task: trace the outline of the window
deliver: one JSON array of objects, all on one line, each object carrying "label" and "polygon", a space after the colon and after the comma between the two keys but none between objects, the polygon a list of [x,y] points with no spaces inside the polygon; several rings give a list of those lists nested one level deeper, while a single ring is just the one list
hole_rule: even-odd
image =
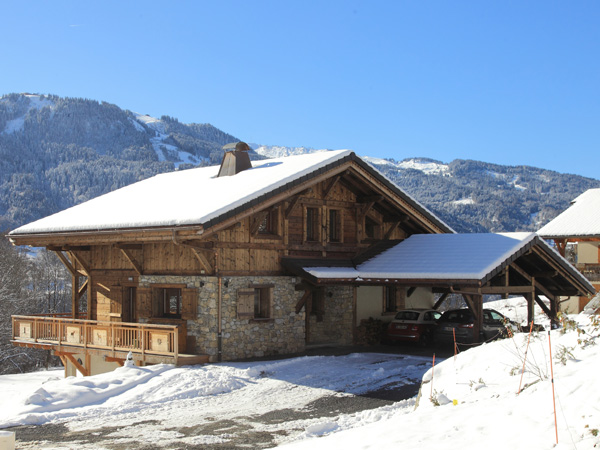
[{"label": "window", "polygon": [[342,214],[340,210],[334,209],[329,209],[328,237],[328,241],[334,243],[338,243],[342,242]]},{"label": "window", "polygon": [[319,209],[314,207],[306,207],[306,223],[305,227],[306,237],[306,241],[311,241],[313,242],[320,241],[319,228]]},{"label": "window", "polygon": [[396,293],[396,286],[384,286],[384,305],[383,312],[386,313],[397,312]]},{"label": "window", "polygon": [[182,290],[181,288],[167,287],[153,288],[153,317],[177,318],[181,318]]},{"label": "window", "polygon": [[258,224],[257,232],[259,236],[279,235],[279,225],[278,227],[279,219],[279,209],[275,208],[268,211],[262,218]]},{"label": "window", "polygon": [[381,228],[380,224],[370,217],[365,215],[365,227],[364,227],[366,238],[380,239],[380,232]]},{"label": "window", "polygon": [[270,288],[266,287],[264,288],[254,288],[254,318],[270,318]]},{"label": "window", "polygon": [[242,289],[238,290],[238,297],[237,312],[238,318],[255,319],[270,319],[271,317],[272,291],[273,287],[272,285],[262,285],[258,286],[251,286],[246,289]]}]

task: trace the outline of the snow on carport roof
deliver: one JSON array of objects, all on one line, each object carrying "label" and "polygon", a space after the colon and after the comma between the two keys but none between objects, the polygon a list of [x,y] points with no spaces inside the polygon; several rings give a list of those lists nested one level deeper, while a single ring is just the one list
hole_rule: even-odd
[{"label": "snow on carport roof", "polygon": [[575,199],[570,207],[564,211],[538,231],[539,235],[545,238],[591,237],[600,237],[600,188],[588,190]]},{"label": "snow on carport roof", "polygon": [[479,234],[430,234],[414,235],[360,265],[356,269],[335,267],[311,267],[304,270],[318,278],[392,279],[448,279],[481,280],[534,239],[536,233],[505,233],[499,234],[481,233]]}]

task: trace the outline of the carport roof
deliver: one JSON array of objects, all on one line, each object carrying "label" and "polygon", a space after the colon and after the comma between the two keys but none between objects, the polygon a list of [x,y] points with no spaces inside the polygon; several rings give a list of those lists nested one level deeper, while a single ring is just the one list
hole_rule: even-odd
[{"label": "carport roof", "polygon": [[534,233],[478,233],[474,234],[431,234],[413,235],[366,261],[351,267],[334,263],[326,265],[315,263],[295,261],[310,280],[319,283],[341,281],[361,283],[377,281],[382,283],[395,282],[410,282],[412,286],[421,283],[429,285],[448,286],[457,282],[481,286],[485,285],[508,266],[519,260],[519,270],[539,279],[539,283],[545,283],[554,295],[571,295],[575,291],[585,294],[595,292],[588,280],[543,240]]}]

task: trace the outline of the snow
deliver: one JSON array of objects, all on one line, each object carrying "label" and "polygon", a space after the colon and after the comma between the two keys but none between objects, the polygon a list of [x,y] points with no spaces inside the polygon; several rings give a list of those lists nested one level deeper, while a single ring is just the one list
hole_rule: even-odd
[{"label": "snow", "polygon": [[[388,354],[366,353],[337,356],[302,357],[275,361],[231,363],[184,367],[161,366],[120,368],[110,373],[84,378],[57,379],[63,371],[38,372],[31,374],[0,376],[0,428],[21,424],[64,424],[70,432],[92,432],[108,425],[114,430],[106,437],[116,444],[161,442],[161,447],[180,448],[186,445],[210,445],[228,443],[235,435],[234,429],[220,428],[211,433],[183,434],[178,427],[198,427],[216,418],[227,421],[247,415],[243,433],[259,431],[272,433],[276,438],[272,445],[291,450],[344,448],[355,449],[439,448],[453,450],[521,448],[590,450],[600,446],[598,405],[600,401],[600,346],[589,343],[598,339],[599,327],[596,317],[580,314],[568,317],[580,327],[533,333],[529,342],[527,333],[464,350],[442,362],[437,358],[433,370],[431,358]],[[305,417],[281,423],[253,420],[269,412],[289,408],[301,412],[314,400],[324,395],[346,397],[409,381],[415,378],[422,379],[420,397],[373,409],[327,416]],[[521,314],[522,297],[486,304],[506,314]],[[553,390],[555,394],[558,446],[556,442]],[[72,448],[48,442],[42,448]],[[78,443],[78,449],[99,448]]]},{"label": "snow", "polygon": [[7,121],[6,126],[2,133],[11,134],[22,130],[24,126],[25,120],[27,115],[31,109],[41,109],[45,107],[50,107],[54,105],[54,104],[51,100],[44,98],[40,95],[34,94],[24,94],[30,100],[29,109],[24,115],[9,121]]},{"label": "snow", "polygon": [[261,145],[253,150],[258,154],[264,156],[268,158],[277,158],[310,153],[322,152],[329,151],[324,149],[316,149],[304,147],[295,147],[273,146],[269,146]]},{"label": "snow", "polygon": [[420,171],[427,175],[438,175],[440,174],[444,175],[449,173],[448,165],[436,161],[424,160],[420,158],[413,158],[404,160],[400,162],[396,162],[374,157],[364,157],[365,160],[374,165],[385,165],[394,167],[398,169],[411,169]]},{"label": "snow", "polygon": [[216,178],[219,166],[205,167],[163,174],[135,183],[19,228],[10,234],[51,232],[105,230],[134,227],[179,226],[202,224],[259,197],[352,154],[348,149],[253,162],[253,167],[234,176]]},{"label": "snow", "polygon": [[401,161],[398,165],[399,168],[408,169],[412,169],[421,171],[427,175],[433,175],[444,174],[450,171],[446,164],[442,164],[438,162],[426,161],[418,159],[409,159],[407,160]]},{"label": "snow", "polygon": [[[337,448],[368,449],[423,448],[466,449],[482,448],[591,449],[600,445],[598,434],[599,423],[597,405],[600,398],[600,385],[596,375],[600,365],[600,348],[596,345],[577,345],[578,332],[572,331],[563,334],[558,329],[549,336],[547,332],[533,334],[528,350],[522,382],[521,375],[528,334],[517,334],[515,338],[490,343],[459,353],[456,358],[449,358],[424,375],[421,395],[417,409],[407,408],[397,409],[390,416],[363,426],[345,426],[339,419],[311,427],[312,434],[306,433],[307,439],[281,447],[292,450],[308,449],[313,450]],[[558,426],[558,446],[555,434],[550,359],[550,350],[552,355]],[[576,318],[588,332],[598,328],[590,325],[589,317],[582,315]],[[562,358],[564,348],[572,352],[572,357]],[[436,406],[429,398],[434,398],[440,406]]]},{"label": "snow", "polygon": [[600,236],[600,188],[588,190],[575,199],[570,207],[555,218],[543,227],[537,231],[539,235],[546,238],[563,237],[585,237]]},{"label": "snow", "polygon": [[475,203],[475,202],[472,197],[467,197],[469,198],[463,198],[452,202],[452,204],[457,205],[474,205]]},{"label": "snow", "polygon": [[184,151],[173,145],[165,142],[170,136],[165,130],[164,122],[159,119],[146,115],[135,113],[136,119],[131,121],[138,131],[145,131],[140,122],[147,126],[155,132],[155,136],[150,139],[153,148],[157,155],[159,161],[172,161],[176,167],[184,163],[197,164],[204,158],[199,158],[188,152]]},{"label": "snow", "polygon": [[[324,397],[352,397],[371,391],[417,383],[428,368],[428,357],[368,353],[360,354],[354,353],[346,356],[323,356],[301,357],[275,361],[240,363],[224,363],[202,366],[174,367],[170,365],[159,365],[146,367],[121,367],[112,372],[84,378],[57,379],[61,371],[41,372],[16,376],[0,376],[0,389],[4,392],[18,391],[20,395],[0,398],[0,427],[54,423],[63,423],[72,431],[92,431],[106,426],[123,427],[122,431],[114,433],[111,437],[120,441],[127,439],[131,442],[160,436],[162,440],[186,443],[212,443],[225,442],[231,437],[226,433],[186,438],[176,431],[176,427],[207,423],[216,420],[233,420],[242,416],[255,417],[292,407],[301,412],[307,410],[309,404]],[[303,435],[305,429],[323,433],[322,419],[300,414],[298,420],[279,424],[252,422],[254,430],[269,432],[280,429],[296,429],[295,435]],[[415,402],[407,401],[385,407],[379,411],[367,411],[340,419],[346,426],[355,423],[368,423],[388,416],[394,410]],[[129,426],[144,421],[148,417],[160,423]],[[281,441],[291,439],[282,434]]]},{"label": "snow", "polygon": [[[348,268],[312,267],[305,270],[312,275],[321,278],[354,278],[359,277],[363,279],[459,279],[480,280],[536,237],[535,233],[474,233],[470,234],[441,234],[413,235],[391,248],[358,266],[355,270]],[[539,245],[546,245],[542,240]]]}]

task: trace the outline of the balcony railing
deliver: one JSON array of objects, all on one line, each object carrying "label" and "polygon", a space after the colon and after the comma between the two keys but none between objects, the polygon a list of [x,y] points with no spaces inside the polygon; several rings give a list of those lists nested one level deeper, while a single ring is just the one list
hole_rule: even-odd
[{"label": "balcony railing", "polygon": [[592,282],[596,282],[600,281],[600,264],[577,264],[578,269],[588,280]]},{"label": "balcony railing", "polygon": [[181,330],[178,325],[165,325],[98,321],[46,316],[12,316],[12,335],[13,341],[35,344],[48,344],[60,347],[79,347],[83,349],[95,349],[115,352],[130,352],[142,355],[141,359],[145,360],[145,355],[156,355],[172,357],[176,365],[180,352],[180,338],[185,339],[185,330]]}]

